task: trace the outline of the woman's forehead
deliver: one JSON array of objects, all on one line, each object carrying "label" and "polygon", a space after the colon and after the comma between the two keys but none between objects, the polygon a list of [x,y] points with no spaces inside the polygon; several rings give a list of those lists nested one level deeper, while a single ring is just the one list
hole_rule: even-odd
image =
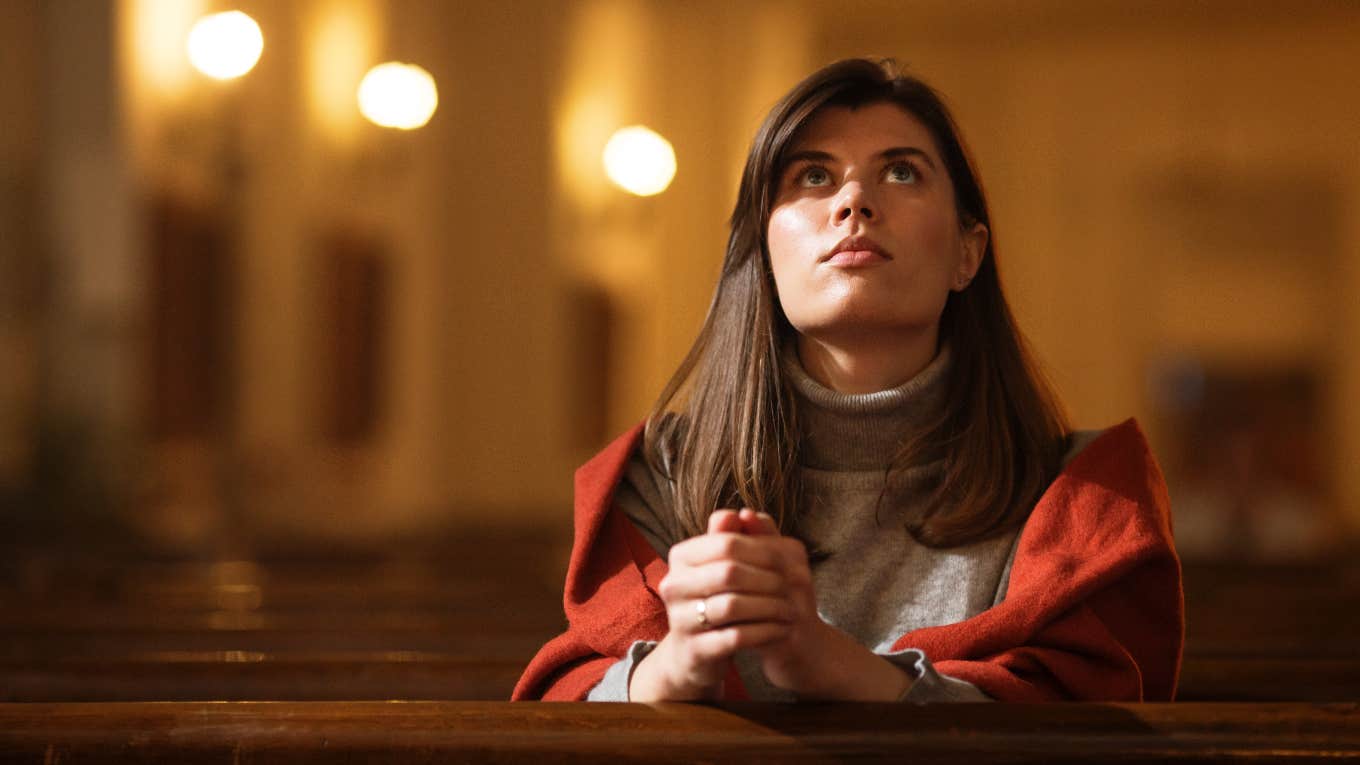
[{"label": "woman's forehead", "polygon": [[820,109],[798,132],[788,146],[788,153],[804,151],[821,151],[833,154],[858,149],[877,151],[891,147],[916,147],[938,157],[938,152],[929,130],[917,117],[898,105],[888,102],[877,102],[857,107],[830,106]]}]

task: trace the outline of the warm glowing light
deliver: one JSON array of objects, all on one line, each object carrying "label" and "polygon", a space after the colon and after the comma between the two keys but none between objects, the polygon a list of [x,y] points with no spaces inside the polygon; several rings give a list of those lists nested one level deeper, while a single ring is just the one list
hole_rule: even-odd
[{"label": "warm glowing light", "polygon": [[676,157],[671,144],[657,133],[643,126],[631,126],[616,131],[605,146],[603,160],[606,173],[613,182],[625,190],[639,196],[651,196],[664,191],[670,184],[676,172]]},{"label": "warm glowing light", "polygon": [[355,107],[356,89],[366,71],[375,63],[380,40],[386,39],[386,18],[378,7],[379,0],[313,0],[307,6],[299,25],[303,33],[305,100],[310,126],[335,147],[353,148],[368,123]]},{"label": "warm glowing light", "polygon": [[408,130],[422,127],[430,120],[438,105],[438,95],[434,79],[428,72],[419,66],[397,62],[387,62],[371,68],[360,83],[357,95],[361,114],[379,126]]},{"label": "warm glowing light", "polygon": [[221,80],[239,77],[250,71],[260,58],[263,47],[263,38],[259,25],[247,15],[239,11],[230,11],[206,16],[196,22],[189,34],[187,42],[188,55],[194,67],[207,76]]},{"label": "warm glowing light", "polygon": [[134,121],[163,104],[174,104],[201,80],[185,53],[187,36],[195,21],[206,13],[206,0],[126,0],[120,4],[120,59],[125,69],[119,80],[124,83],[128,110]]}]

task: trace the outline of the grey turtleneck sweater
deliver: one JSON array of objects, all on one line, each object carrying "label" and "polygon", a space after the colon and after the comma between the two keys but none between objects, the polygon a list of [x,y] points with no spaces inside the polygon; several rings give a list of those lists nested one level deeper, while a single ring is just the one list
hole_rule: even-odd
[{"label": "grey turtleneck sweater", "polygon": [[[953,548],[933,549],[916,542],[905,529],[905,519],[924,503],[926,483],[944,467],[942,460],[888,473],[886,494],[881,502],[888,465],[904,438],[945,401],[949,352],[943,349],[926,368],[898,388],[853,396],[829,390],[808,376],[790,347],[783,355],[783,369],[797,397],[802,478],[807,501],[799,529],[810,547],[829,556],[812,567],[819,616],[906,671],[915,680],[902,700],[918,702],[989,700],[975,685],[937,673],[923,652],[913,649],[893,652],[892,645],[901,635],[919,628],[958,622],[984,611],[1004,599],[1018,531]],[[651,468],[639,451],[631,459],[614,500],[663,558],[681,537],[674,512],[674,483]],[[626,701],[632,669],[656,644],[640,640],[608,672],[587,698],[600,701]],[[735,662],[751,699],[785,701],[796,697],[768,683],[753,652],[739,652]]]}]

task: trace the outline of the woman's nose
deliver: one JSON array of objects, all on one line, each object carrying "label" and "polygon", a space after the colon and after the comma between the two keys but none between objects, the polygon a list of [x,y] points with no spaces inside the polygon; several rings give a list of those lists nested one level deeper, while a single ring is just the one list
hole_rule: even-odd
[{"label": "woman's nose", "polygon": [[852,181],[843,187],[840,194],[836,196],[835,221],[839,223],[845,222],[855,217],[859,217],[865,220],[872,220],[875,216],[875,209],[862,184],[857,181]]}]

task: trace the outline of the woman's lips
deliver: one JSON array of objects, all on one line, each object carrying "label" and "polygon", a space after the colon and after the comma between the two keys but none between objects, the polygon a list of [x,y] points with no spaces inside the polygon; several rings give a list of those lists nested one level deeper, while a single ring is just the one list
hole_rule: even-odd
[{"label": "woman's lips", "polygon": [[843,250],[835,253],[823,263],[829,265],[844,268],[856,268],[874,265],[889,260],[882,254],[874,250],[863,249],[861,250]]},{"label": "woman's lips", "polygon": [[870,266],[892,260],[892,256],[870,237],[862,234],[856,234],[844,238],[831,249],[830,253],[822,258],[821,262],[841,268],[856,268]]}]

